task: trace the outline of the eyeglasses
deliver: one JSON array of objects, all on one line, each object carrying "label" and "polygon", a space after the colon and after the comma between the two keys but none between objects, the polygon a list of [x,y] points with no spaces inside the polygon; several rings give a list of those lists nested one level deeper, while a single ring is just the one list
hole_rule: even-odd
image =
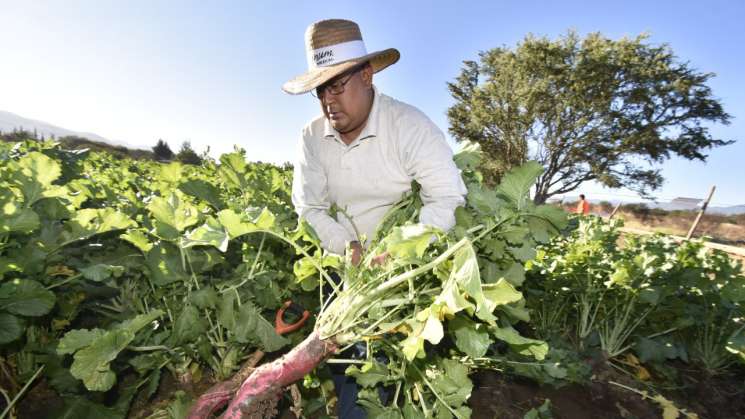
[{"label": "eyeglasses", "polygon": [[311,95],[318,99],[322,99],[327,91],[333,95],[337,95],[342,94],[345,90],[345,86],[351,79],[354,74],[360,71],[366,67],[361,66],[359,67],[355,67],[348,71],[346,77],[346,81],[342,79],[346,76],[345,75],[340,76],[335,82],[322,85],[311,91]]}]

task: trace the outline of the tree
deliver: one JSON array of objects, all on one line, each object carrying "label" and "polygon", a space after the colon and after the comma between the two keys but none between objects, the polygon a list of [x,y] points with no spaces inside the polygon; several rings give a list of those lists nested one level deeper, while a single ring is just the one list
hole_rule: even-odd
[{"label": "tree", "polygon": [[2,140],[10,142],[16,142],[29,140],[33,139],[33,133],[25,130],[23,128],[19,129],[15,127],[12,131],[2,135]]},{"label": "tree", "polygon": [[161,139],[159,139],[156,145],[152,149],[156,160],[161,161],[169,161],[174,158],[174,154],[166,142]]},{"label": "tree", "polygon": [[202,158],[192,149],[189,141],[184,141],[176,157],[177,160],[185,164],[198,165],[202,163]]},{"label": "tree", "polygon": [[648,36],[642,34],[634,39],[611,40],[596,32],[581,40],[574,31],[554,41],[529,35],[515,49],[497,48],[479,54],[479,62],[465,61],[460,74],[448,87],[456,102],[448,111],[451,133],[457,141],[469,140],[479,143],[488,158],[482,170],[488,183],[496,184],[503,173],[529,159],[538,160],[546,169],[536,185],[535,203],[542,203],[552,195],[573,191],[585,182],[595,180],[608,187],[626,187],[645,195],[660,186],[663,180],[658,165],[674,155],[689,159],[706,160],[705,150],[733,143],[711,137],[707,126],[716,123],[728,124],[731,119],[706,83],[714,74],[698,72],[687,63],[678,61],[668,45],[655,46],[645,42]]}]

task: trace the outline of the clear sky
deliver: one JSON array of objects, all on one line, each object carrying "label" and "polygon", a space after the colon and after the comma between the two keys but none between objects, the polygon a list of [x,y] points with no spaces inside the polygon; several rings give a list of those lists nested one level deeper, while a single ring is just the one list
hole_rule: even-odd
[{"label": "clear sky", "polygon": [[[745,204],[745,84],[740,75],[745,72],[745,3],[738,1],[403,1],[209,1],[0,1],[0,109],[74,130],[91,132],[143,148],[150,148],[158,138],[166,139],[174,150],[187,139],[199,153],[209,145],[213,155],[232,150],[234,143],[246,149],[249,159],[276,162],[292,161],[301,126],[321,111],[311,95],[291,96],[281,92],[281,83],[306,70],[303,37],[308,24],[324,18],[347,18],[359,22],[369,52],[395,46],[403,56],[397,64],[376,75],[375,82],[383,92],[421,108],[447,133],[446,109],[453,103],[445,84],[457,76],[463,60],[476,59],[477,52],[499,46],[514,46],[528,33],[556,38],[572,28],[582,35],[596,30],[612,38],[650,33],[652,43],[669,43],[677,55],[699,70],[718,74],[709,84],[733,118],[732,125],[712,128],[720,138],[740,140],[736,144],[711,151],[708,164],[673,159],[662,167],[667,183],[655,194],[662,199],[684,196],[702,197],[713,183],[718,187],[713,204]],[[626,191],[608,191],[592,184],[580,190],[595,198],[631,194]]]}]

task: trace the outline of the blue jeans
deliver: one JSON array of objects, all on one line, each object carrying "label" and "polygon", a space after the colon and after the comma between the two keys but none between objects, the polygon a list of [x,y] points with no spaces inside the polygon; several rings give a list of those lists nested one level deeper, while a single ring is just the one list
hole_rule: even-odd
[{"label": "blue jeans", "polygon": [[356,381],[353,377],[345,376],[343,372],[341,374],[333,373],[333,379],[338,400],[337,408],[337,412],[339,419],[366,419],[367,415],[364,409],[357,404],[359,387]]},{"label": "blue jeans", "polygon": [[[360,387],[354,377],[346,376],[344,372],[348,366],[344,364],[334,364],[330,365],[336,393],[338,401],[337,404],[337,411],[339,419],[366,419],[367,415],[365,410],[357,404],[358,394]],[[353,359],[365,359],[367,354],[366,345],[364,342],[359,342],[341,354],[343,357]],[[379,397],[382,403],[386,404],[390,393],[383,387],[379,385],[377,388]],[[384,356],[379,356],[375,358],[377,362],[387,363],[388,359]]]},{"label": "blue jeans", "polygon": [[[344,372],[348,365],[344,364],[331,364],[330,367],[337,397],[337,412],[339,419],[367,419],[367,414],[365,410],[357,404],[359,387],[354,377],[346,376]],[[367,348],[365,342],[359,342],[341,354],[342,357],[352,359],[365,359],[367,354]],[[380,386],[378,390],[382,401],[385,403],[388,393]],[[341,285],[341,278],[335,273],[331,273],[331,278],[337,285]],[[326,285],[326,293],[331,293],[331,287]],[[387,362],[387,359],[381,359],[380,362]]]}]

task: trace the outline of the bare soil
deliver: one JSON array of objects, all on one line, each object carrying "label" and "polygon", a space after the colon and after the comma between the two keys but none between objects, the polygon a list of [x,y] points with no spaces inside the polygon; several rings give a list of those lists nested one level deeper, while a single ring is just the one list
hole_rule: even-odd
[{"label": "bare soil", "polygon": [[[469,403],[473,411],[473,419],[522,419],[530,409],[540,407],[546,399],[550,400],[553,419],[594,419],[598,418],[643,419],[658,419],[662,417],[662,408],[652,401],[645,400],[637,394],[608,383],[612,380],[643,391],[643,385],[624,376],[610,374],[605,376],[603,381],[596,381],[586,385],[572,384],[557,388],[538,385],[531,381],[490,371],[483,371],[473,375],[475,388]],[[702,419],[732,419],[745,418],[745,387],[743,376],[725,376],[707,379],[688,377],[689,382],[674,391],[661,389],[663,396],[673,401],[675,405],[697,415]]]},{"label": "bare soil", "polygon": [[[541,386],[529,380],[493,371],[480,371],[472,375],[474,388],[469,404],[473,411],[472,419],[522,419],[530,409],[540,407],[546,399],[550,400],[553,419],[594,419],[598,418],[645,419],[662,418],[662,409],[656,404],[641,397],[637,394],[609,383],[615,381],[636,389],[645,389],[642,383],[609,369],[595,373],[595,380],[585,385],[571,384],[556,388],[549,386]],[[745,374],[742,369],[733,374],[711,377],[692,371],[685,372],[675,387],[657,390],[679,407],[683,408],[703,419],[745,419]],[[42,419],[52,417],[62,409],[62,401],[45,380],[41,380],[20,403],[18,419]],[[157,409],[168,405],[174,391],[186,389],[168,374],[164,374],[158,393],[152,400],[135,400],[129,418],[144,418]],[[208,387],[212,380],[205,380],[189,389],[197,394]],[[295,417],[284,402],[279,418],[288,419]]]}]

